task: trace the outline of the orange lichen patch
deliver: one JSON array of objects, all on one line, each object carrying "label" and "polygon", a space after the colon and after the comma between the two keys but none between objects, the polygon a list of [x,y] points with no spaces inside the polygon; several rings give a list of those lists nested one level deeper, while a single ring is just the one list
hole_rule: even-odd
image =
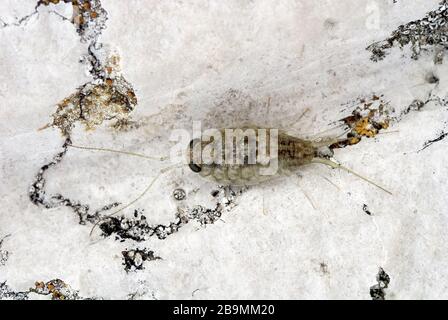
[{"label": "orange lichen patch", "polygon": [[91,4],[88,2],[84,2],[82,5],[83,9],[89,11],[91,8]]},{"label": "orange lichen patch", "polygon": [[118,54],[112,54],[112,55],[108,57],[106,61],[105,66],[106,71],[110,74],[115,73],[119,73],[121,70],[120,64],[121,60]]},{"label": "orange lichen patch", "polygon": [[96,71],[97,79],[84,85],[73,94],[58,103],[56,112],[53,115],[53,122],[41,129],[44,129],[49,126],[54,126],[59,128],[64,136],[69,136],[76,122],[81,122],[87,130],[91,130],[108,120],[114,120],[120,123],[127,123],[130,112],[134,109],[137,104],[137,98],[133,88],[120,73],[120,57],[116,54],[110,54],[108,58],[100,64],[101,68]]},{"label": "orange lichen patch", "polygon": [[104,29],[107,18],[107,12],[102,7],[100,0],[39,0],[38,5],[43,5],[47,6],[52,5],[56,5],[63,2],[66,3],[71,3],[73,9],[72,22],[77,28],[78,33],[80,34],[83,40],[90,40],[96,38],[100,34],[102,29]]},{"label": "orange lichen patch", "polygon": [[380,96],[374,95],[368,99],[367,98],[359,99],[357,103],[359,105],[353,110],[351,115],[340,120],[350,129],[346,139],[332,146],[332,148],[341,148],[350,145],[354,145],[360,142],[363,137],[372,138],[376,136],[380,131],[388,128],[390,123],[388,103]]},{"label": "orange lichen patch", "polygon": [[35,285],[36,289],[44,289],[45,287],[45,283],[43,282],[35,282]]},{"label": "orange lichen patch", "polygon": [[364,117],[356,123],[354,129],[353,129],[358,135],[367,137],[371,138],[375,136],[378,132],[378,131],[375,127],[374,128],[370,122],[370,118],[368,117]]},{"label": "orange lichen patch", "polygon": [[56,111],[53,115],[53,121],[52,125],[58,127],[64,135],[68,136],[74,125],[78,121],[84,124],[86,130],[91,130],[100,125],[106,120],[113,120],[122,121],[129,117],[129,113],[133,110],[137,103],[137,99],[131,86],[122,77],[118,77],[113,81],[109,79],[102,83],[98,84],[89,83],[82,87],[79,91],[60,102]]},{"label": "orange lichen patch", "polygon": [[80,25],[84,24],[84,17],[81,15],[77,15],[73,17],[73,22],[78,25]]},{"label": "orange lichen patch", "polygon": [[357,137],[350,137],[352,138],[348,138],[348,144],[350,145],[354,145],[360,142],[361,140],[361,138]]},{"label": "orange lichen patch", "polygon": [[133,90],[129,90],[127,93],[127,96],[132,99],[136,99],[136,96]]},{"label": "orange lichen patch", "polygon": [[45,283],[41,281],[35,282],[35,288],[30,289],[30,292],[32,292],[43,295],[51,295],[52,300],[65,300],[68,298],[72,299],[76,299],[78,295],[63,281],[59,279],[55,279]]}]

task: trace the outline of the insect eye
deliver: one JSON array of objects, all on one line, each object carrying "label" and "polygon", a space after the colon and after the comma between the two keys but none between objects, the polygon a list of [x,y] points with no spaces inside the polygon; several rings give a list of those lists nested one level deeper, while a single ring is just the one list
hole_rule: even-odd
[{"label": "insect eye", "polygon": [[197,173],[201,172],[202,168],[196,164],[192,162],[189,164],[189,168],[194,172]]}]

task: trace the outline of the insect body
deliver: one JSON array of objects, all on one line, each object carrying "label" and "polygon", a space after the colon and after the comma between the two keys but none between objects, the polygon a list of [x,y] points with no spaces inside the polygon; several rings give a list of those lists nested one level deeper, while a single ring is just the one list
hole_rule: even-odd
[{"label": "insect body", "polygon": [[[282,176],[290,175],[298,172],[302,166],[314,163],[324,164],[333,168],[339,168],[355,175],[373,185],[390,194],[392,193],[372,181],[341,165],[331,160],[334,152],[328,147],[340,141],[337,139],[327,139],[312,141],[303,139],[290,135],[284,131],[278,131],[275,141],[272,138],[272,129],[251,129],[255,135],[254,139],[256,148],[255,151],[250,149],[250,136],[242,137],[234,143],[228,143],[232,139],[227,139],[226,135],[233,134],[224,129],[220,131],[223,138],[220,143],[221,163],[204,163],[201,159],[203,155],[198,159],[193,156],[195,150],[206,150],[207,145],[212,142],[197,139],[191,141],[188,147],[187,153],[189,157],[189,166],[192,171],[197,173],[203,177],[223,185],[232,185],[239,186],[254,185]],[[267,152],[271,165],[274,161],[277,165],[276,169],[267,174],[262,170],[268,167],[267,163],[253,162],[249,162],[251,152],[258,156],[262,151],[260,148],[260,140],[268,141],[266,146],[271,153]],[[229,153],[232,159],[237,159],[241,157],[240,163],[224,161]],[[271,145],[275,142],[277,146],[274,153],[272,153]],[[268,135],[263,138],[262,134]]]}]

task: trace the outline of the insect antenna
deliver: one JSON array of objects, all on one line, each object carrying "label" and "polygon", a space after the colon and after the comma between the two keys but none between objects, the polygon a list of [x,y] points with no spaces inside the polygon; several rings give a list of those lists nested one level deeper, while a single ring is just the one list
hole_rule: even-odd
[{"label": "insect antenna", "polygon": [[172,166],[163,169],[155,176],[141,194],[133,200],[124,206],[108,215],[105,216],[99,219],[93,226],[88,236],[92,236],[94,230],[100,223],[109,218],[117,214],[131,206],[141,199],[151,188],[161,175],[176,168],[183,166],[183,164],[179,165],[180,164]]},{"label": "insect antenna", "polygon": [[335,169],[341,169],[354,175],[372,185],[393,196],[392,192],[391,192],[378,184],[367,178],[344,166],[331,160],[322,158],[315,158],[311,161],[314,163],[318,163],[327,165]]},{"label": "insect antenna", "polygon": [[106,148],[93,147],[81,146],[70,144],[67,145],[67,146],[78,149],[94,151],[108,152],[121,154],[148,159],[151,160],[155,160],[164,161],[169,158],[167,157],[157,157],[149,156],[142,154],[126,151],[117,150]]}]

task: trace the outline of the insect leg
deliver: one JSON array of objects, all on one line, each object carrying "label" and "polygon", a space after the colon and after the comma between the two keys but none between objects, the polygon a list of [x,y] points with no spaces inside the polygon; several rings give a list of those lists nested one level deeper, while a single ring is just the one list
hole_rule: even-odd
[{"label": "insect leg", "polygon": [[286,128],[291,127],[291,128],[298,124],[302,118],[311,110],[308,108],[306,108],[298,117],[293,119],[290,123],[285,126]]},{"label": "insect leg", "polygon": [[300,177],[297,175],[294,176],[298,179],[296,179],[296,182],[301,191],[305,196],[315,211],[317,208],[315,204],[312,200],[311,198],[303,188],[301,185],[300,181]]}]

